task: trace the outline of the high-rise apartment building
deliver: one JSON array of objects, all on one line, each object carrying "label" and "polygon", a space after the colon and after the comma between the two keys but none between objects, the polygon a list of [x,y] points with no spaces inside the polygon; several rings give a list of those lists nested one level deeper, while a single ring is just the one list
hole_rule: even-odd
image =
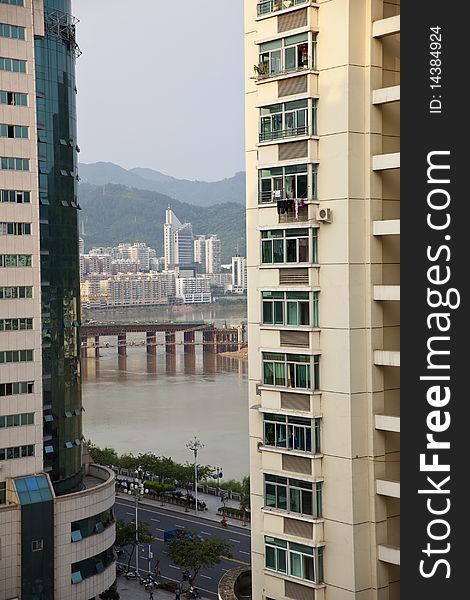
[{"label": "high-rise apartment building", "polygon": [[232,257],[231,274],[231,285],[233,291],[242,293],[246,291],[247,287],[247,264],[246,257],[237,255]]},{"label": "high-rise apartment building", "polygon": [[206,237],[203,235],[201,235],[196,237],[194,241],[194,262],[200,265],[200,273],[206,273]]},{"label": "high-rise apartment building", "polygon": [[183,224],[176,216],[169,206],[166,211],[166,221],[164,225],[164,247],[165,269],[170,269],[176,266],[185,267],[193,264],[194,258],[194,237],[191,223],[187,223]]},{"label": "high-rise apartment building", "polygon": [[219,273],[221,268],[221,241],[217,235],[212,234],[208,236],[205,242],[206,273]]},{"label": "high-rise apartment building", "polygon": [[77,160],[75,60],[78,49],[70,0],[1,0],[0,5],[0,539],[0,599],[45,600],[68,598],[91,600],[111,585],[115,578],[113,546],[115,530],[112,508],[114,501],[114,474],[104,467],[82,465],[83,449],[79,345],[80,298],[79,293],[79,248],[77,216]]},{"label": "high-rise apartment building", "polygon": [[400,494],[399,471],[399,200],[400,0],[245,0],[247,225],[249,376],[253,599],[260,600],[396,600],[399,596],[399,502]]}]

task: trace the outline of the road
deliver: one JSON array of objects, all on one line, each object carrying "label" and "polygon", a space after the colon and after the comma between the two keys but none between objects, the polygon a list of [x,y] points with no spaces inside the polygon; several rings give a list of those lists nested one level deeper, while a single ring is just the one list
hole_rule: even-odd
[{"label": "road", "polygon": [[[145,522],[152,533],[157,539],[151,546],[153,557],[150,562],[150,567],[152,571],[157,560],[160,559],[160,569],[162,577],[179,581],[181,580],[181,569],[172,563],[168,551],[168,545],[163,542],[163,531],[179,528],[184,528],[195,532],[207,539],[216,538],[223,539],[232,544],[232,558],[225,560],[210,570],[201,572],[196,579],[196,584],[202,595],[211,598],[217,598],[217,586],[220,579],[226,571],[242,565],[250,565],[250,533],[239,528],[230,526],[226,528],[216,522],[197,517],[190,513],[184,514],[173,512],[169,510],[145,505],[139,505],[139,522]],[[134,521],[135,511],[135,505],[133,500],[127,500],[120,498],[115,503],[116,519],[127,521]],[[149,568],[148,553],[148,545],[146,544],[139,548],[139,569],[147,572]],[[131,565],[135,567],[135,558],[134,556]]]}]

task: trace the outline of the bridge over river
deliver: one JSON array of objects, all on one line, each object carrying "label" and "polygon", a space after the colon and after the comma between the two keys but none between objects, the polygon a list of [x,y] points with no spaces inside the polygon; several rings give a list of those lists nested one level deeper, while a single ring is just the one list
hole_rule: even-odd
[{"label": "bridge over river", "polygon": [[[145,333],[143,341],[149,354],[156,354],[157,345],[164,346],[167,353],[175,353],[177,345],[182,345],[185,352],[195,352],[197,346],[202,346],[204,351],[215,353],[239,350],[245,344],[245,326],[216,328],[213,323],[202,321],[126,322],[103,322],[87,321],[80,326],[81,348],[81,357],[98,357],[100,348],[117,347],[119,355],[124,356],[127,352],[127,334],[134,333]],[[117,337],[116,343],[103,342],[102,337]],[[133,341],[129,345],[140,345]]]}]

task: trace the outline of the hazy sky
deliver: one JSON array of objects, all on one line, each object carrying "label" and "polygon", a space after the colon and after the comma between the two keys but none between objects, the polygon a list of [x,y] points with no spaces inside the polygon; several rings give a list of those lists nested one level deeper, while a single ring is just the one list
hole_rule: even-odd
[{"label": "hazy sky", "polygon": [[73,0],[73,12],[80,21],[77,26],[78,41],[83,54],[77,61],[78,113],[78,135],[82,162],[110,161],[127,168],[138,167],[152,168],[180,178],[214,180],[232,176],[237,171],[244,170],[243,77],[243,2],[238,0],[89,0]]}]

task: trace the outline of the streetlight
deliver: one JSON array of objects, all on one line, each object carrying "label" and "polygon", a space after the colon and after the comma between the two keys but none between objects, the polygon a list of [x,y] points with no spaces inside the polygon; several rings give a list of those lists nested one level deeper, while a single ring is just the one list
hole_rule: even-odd
[{"label": "streetlight", "polygon": [[145,494],[148,494],[148,488],[144,488],[144,484],[136,479],[134,483],[130,483],[129,488],[127,491],[128,495],[134,496],[135,502],[135,538],[136,542],[135,546],[136,558],[136,574],[139,575],[139,571],[138,530],[138,505],[140,501],[141,501]]},{"label": "streetlight", "polygon": [[198,498],[197,493],[198,495],[197,484],[198,480],[197,467],[197,458],[198,450],[203,448],[204,444],[198,440],[196,436],[194,436],[193,440],[186,444],[187,449],[191,450],[194,455],[195,489],[195,504],[196,516],[198,509]]},{"label": "streetlight", "polygon": [[217,487],[216,495],[219,496],[219,482],[223,475],[222,467],[216,467],[216,472],[215,476],[217,481],[216,482],[216,489]]}]

